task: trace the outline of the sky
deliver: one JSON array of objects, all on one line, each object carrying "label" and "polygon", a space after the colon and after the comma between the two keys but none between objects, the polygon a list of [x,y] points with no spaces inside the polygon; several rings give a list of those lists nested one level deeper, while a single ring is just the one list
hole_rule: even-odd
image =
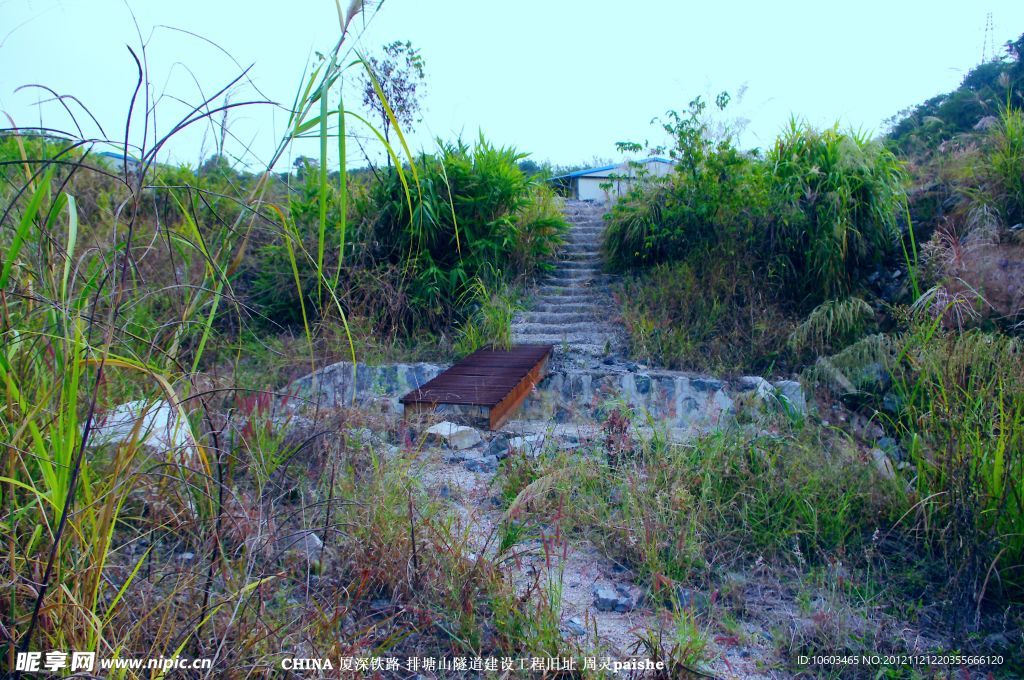
[{"label": "sky", "polygon": [[[768,147],[792,115],[817,126],[840,125],[880,134],[888,117],[929,97],[955,89],[968,70],[1024,32],[1024,3],[1019,0],[814,2],[601,0],[492,1],[488,0],[389,0],[370,6],[353,25],[344,45],[370,55],[392,40],[409,40],[421,51],[427,74],[421,121],[408,137],[414,150],[432,150],[435,138],[475,140],[481,131],[493,143],[514,146],[538,161],[564,165],[619,158],[616,141],[667,141],[651,120],[671,109],[682,111],[697,94],[709,99],[723,89],[735,95],[724,117],[746,123],[739,141],[743,147]],[[247,79],[230,91],[230,103],[267,99],[279,103],[239,106],[228,113],[226,151],[253,170],[266,162],[286,131],[287,110],[315,53],[330,51],[340,35],[335,0],[175,0],[0,0],[0,109],[19,125],[74,130],[69,114],[34,83],[79,98],[110,138],[122,138],[137,71],[128,48],[144,42],[149,79],[157,102],[148,134],[163,135],[192,104],[215,93],[248,67]],[[160,160],[195,165],[216,150],[214,127],[198,124],[174,136]],[[375,162],[382,157],[368,130],[351,119],[348,129]],[[290,147],[278,168],[302,154],[316,155],[316,143],[307,140]],[[70,102],[85,136],[100,137],[99,127]],[[342,91],[350,108],[362,107],[351,76]],[[349,167],[366,164],[359,144],[349,143]],[[134,144],[142,140],[142,120],[137,111],[132,134]]]}]

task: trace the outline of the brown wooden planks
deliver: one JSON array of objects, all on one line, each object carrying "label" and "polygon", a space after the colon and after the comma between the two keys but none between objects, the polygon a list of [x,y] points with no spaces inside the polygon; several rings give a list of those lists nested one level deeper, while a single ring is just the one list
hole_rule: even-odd
[{"label": "brown wooden planks", "polygon": [[443,404],[480,406],[490,408],[490,428],[498,428],[525,399],[533,387],[543,376],[547,360],[552,350],[552,345],[517,345],[508,350],[482,349],[465,358],[420,387],[411,391],[399,400],[413,412]]}]

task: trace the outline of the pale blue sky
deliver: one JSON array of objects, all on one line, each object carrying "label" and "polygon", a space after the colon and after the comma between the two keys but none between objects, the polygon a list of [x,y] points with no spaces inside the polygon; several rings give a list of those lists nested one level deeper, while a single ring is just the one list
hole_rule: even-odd
[{"label": "pale blue sky", "polygon": [[[694,95],[747,89],[732,115],[751,120],[741,142],[746,146],[768,146],[792,113],[818,125],[841,124],[880,132],[883,120],[903,108],[955,87],[983,55],[986,15],[993,13],[995,50],[1024,32],[1024,2],[1017,0],[950,2],[677,2],[523,1],[515,2],[386,0],[358,40],[366,51],[395,39],[412,40],[425,57],[428,82],[423,123],[412,137],[415,147],[431,147],[434,136],[475,138],[478,129],[498,143],[515,145],[541,161],[572,163],[615,156],[614,143],[622,139],[662,141],[649,121],[670,108],[682,109]],[[39,92],[13,92],[20,85],[37,82],[82,99],[113,137],[122,133],[127,102],[134,84],[134,66],[124,44],[138,44],[129,6],[149,43],[150,77],[156,92],[163,94],[156,123],[163,131],[180,109],[174,98],[196,101],[199,92],[213,93],[239,72],[233,61],[200,40],[159,26],[194,32],[220,45],[250,71],[259,89],[276,101],[290,104],[304,67],[315,50],[329,50],[338,36],[337,14],[333,0],[247,1],[0,0],[0,108],[23,126],[40,124]],[[282,129],[284,114],[269,107],[252,107],[229,116],[229,130],[261,159],[269,156]],[[172,160],[194,163],[214,147],[199,128],[180,136],[170,150]],[[69,129],[67,116],[53,103],[42,106],[42,124]],[[257,96],[250,88],[239,88],[231,99],[239,101]],[[297,148],[292,155],[315,152],[309,146]],[[360,164],[354,144],[349,164]]]}]

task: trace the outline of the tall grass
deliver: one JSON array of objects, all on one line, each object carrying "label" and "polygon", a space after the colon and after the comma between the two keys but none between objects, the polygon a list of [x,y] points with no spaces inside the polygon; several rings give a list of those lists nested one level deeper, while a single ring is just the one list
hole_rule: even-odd
[{"label": "tall grass", "polygon": [[[237,491],[232,485],[239,451],[227,441],[222,408],[229,390],[217,389],[199,370],[217,338],[217,321],[236,304],[231,285],[257,225],[277,227],[297,287],[312,286],[299,311],[311,344],[315,330],[309,320],[332,308],[342,326],[347,320],[332,287],[345,263],[345,205],[338,222],[327,223],[328,141],[335,136],[339,146],[341,187],[345,184],[345,107],[328,105],[351,64],[343,57],[349,27],[363,7],[357,0],[345,11],[338,7],[341,36],[332,50],[304,78],[289,112],[288,130],[271,154],[266,171],[253,180],[228,214],[197,211],[195,199],[208,206],[214,195],[197,185],[176,192],[149,183],[162,148],[181,130],[243,104],[217,104],[227,87],[195,106],[162,137],[153,138],[155,110],[143,51],[120,149],[141,161],[138,168],[118,174],[90,161],[93,140],[74,135],[14,128],[1,134],[17,143],[20,158],[5,160],[4,210],[0,219],[0,313],[2,320],[0,431],[5,450],[0,485],[7,585],[2,602],[8,669],[16,649],[95,649],[102,656],[139,654],[174,656],[188,646],[194,653],[221,654],[236,614],[256,589],[281,576],[272,570],[254,569],[255,552],[233,560],[230,536]],[[296,140],[312,130],[319,136],[318,226],[312,250],[300,244],[290,212],[267,200],[272,168]],[[101,445],[95,435],[100,413],[126,398],[165,399],[184,422],[186,446],[173,452],[145,447],[141,425],[121,443]],[[118,184],[105,198],[111,210],[89,225],[81,223],[73,189],[92,173]],[[153,560],[167,561],[167,541],[188,547],[194,565],[156,588],[138,581]],[[149,201],[158,195],[174,220],[154,219]],[[260,458],[262,486],[281,462]],[[297,276],[302,261],[312,262],[316,275],[306,283]],[[409,180],[397,164],[411,202],[416,170]],[[336,249],[335,268],[326,268],[328,249]]]},{"label": "tall grass", "polygon": [[777,239],[790,263],[797,290],[815,300],[843,297],[852,291],[860,274],[877,263],[896,246],[897,220],[905,200],[903,190],[904,176],[898,160],[879,143],[861,134],[839,132],[837,128],[817,131],[794,120],[777,141],[768,158],[772,171],[772,181],[780,200],[781,218],[776,228]]},{"label": "tall grass", "polygon": [[1024,113],[1018,108],[1008,107],[1001,112],[998,123],[989,138],[983,168],[987,168],[987,180],[992,197],[999,208],[1006,225],[1011,226],[1024,222]]},{"label": "tall grass", "polygon": [[962,621],[974,625],[985,597],[1020,597],[1024,590],[1024,413],[1024,352],[1018,339],[982,331],[942,332],[932,318],[918,323],[903,339],[894,383],[899,399],[898,429],[908,444],[918,472],[914,480],[929,541],[943,553],[950,568],[955,597],[970,608],[971,615]]}]

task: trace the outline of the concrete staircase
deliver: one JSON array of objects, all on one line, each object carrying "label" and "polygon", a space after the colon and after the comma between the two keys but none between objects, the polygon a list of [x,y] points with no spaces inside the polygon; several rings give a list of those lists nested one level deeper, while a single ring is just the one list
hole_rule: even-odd
[{"label": "concrete staircase", "polygon": [[566,244],[561,251],[555,270],[546,276],[534,291],[528,310],[517,315],[512,326],[514,343],[553,344],[557,354],[566,348],[573,352],[594,356],[617,353],[622,343],[622,332],[613,322],[615,312],[608,288],[609,278],[602,271],[600,248],[605,205],[570,200],[565,202],[564,211],[570,226]]}]

